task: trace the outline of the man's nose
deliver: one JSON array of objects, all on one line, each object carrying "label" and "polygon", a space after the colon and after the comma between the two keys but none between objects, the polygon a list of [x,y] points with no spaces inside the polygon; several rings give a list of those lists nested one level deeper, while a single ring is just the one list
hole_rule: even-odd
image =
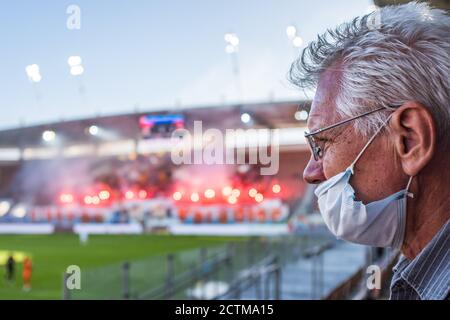
[{"label": "man's nose", "polygon": [[303,173],[303,178],[307,183],[312,184],[318,184],[326,180],[326,178],[323,172],[322,164],[314,159],[315,158],[311,157]]}]

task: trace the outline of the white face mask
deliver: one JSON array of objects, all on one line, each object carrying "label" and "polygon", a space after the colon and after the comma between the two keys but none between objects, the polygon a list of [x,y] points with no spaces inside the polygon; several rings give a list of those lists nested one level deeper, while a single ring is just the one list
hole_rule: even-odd
[{"label": "white face mask", "polygon": [[332,233],[338,238],[356,243],[378,247],[391,247],[399,249],[403,243],[406,223],[406,202],[407,196],[413,196],[408,190],[413,177],[410,177],[407,187],[383,199],[366,204],[356,200],[355,193],[349,182],[355,164],[376,136],[389,120],[390,116],[383,125],[376,132],[364,147],[351,165],[344,171],[323,182],[316,188],[315,193],[318,198],[319,209],[326,224]]}]

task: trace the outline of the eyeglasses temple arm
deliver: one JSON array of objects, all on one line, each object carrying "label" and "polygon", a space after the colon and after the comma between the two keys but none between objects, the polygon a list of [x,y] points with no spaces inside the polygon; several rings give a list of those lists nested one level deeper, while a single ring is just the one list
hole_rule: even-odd
[{"label": "eyeglasses temple arm", "polygon": [[310,133],[305,133],[305,137],[311,136],[322,132],[336,127],[346,123],[362,117],[378,111],[384,110],[388,110],[386,108],[382,107],[381,108],[369,111],[365,113],[359,115],[355,117],[341,121],[332,125],[319,129]]}]

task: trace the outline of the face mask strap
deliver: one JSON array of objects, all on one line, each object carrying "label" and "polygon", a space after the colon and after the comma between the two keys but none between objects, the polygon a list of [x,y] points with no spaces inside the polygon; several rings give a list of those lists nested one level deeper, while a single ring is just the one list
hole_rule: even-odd
[{"label": "face mask strap", "polygon": [[410,178],[406,187],[406,195],[411,198],[414,198],[414,194],[411,192],[409,192],[409,189],[414,176],[410,176]]},{"label": "face mask strap", "polygon": [[363,148],[355,159],[350,166],[352,172],[353,174],[353,168],[356,162],[357,162],[364,152],[376,137],[378,134],[382,129],[388,122],[390,119],[392,115],[393,114],[391,114],[376,131],[372,137],[371,137],[367,143]]}]

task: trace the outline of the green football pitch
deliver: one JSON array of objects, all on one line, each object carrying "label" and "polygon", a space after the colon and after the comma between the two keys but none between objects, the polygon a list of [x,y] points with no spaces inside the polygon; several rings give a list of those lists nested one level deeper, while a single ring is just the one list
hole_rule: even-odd
[{"label": "green football pitch", "polygon": [[[87,244],[81,244],[77,235],[70,234],[57,234],[53,235],[6,235],[0,236],[0,262],[0,299],[62,299],[62,274],[69,265],[78,265],[82,270],[106,266],[126,261],[133,261],[153,257],[161,256],[161,263],[165,263],[164,254],[189,250],[203,247],[220,246],[232,241],[239,241],[246,238],[224,237],[182,236],[158,235],[91,235]],[[6,281],[5,276],[4,256],[13,251],[19,257],[26,255],[31,255],[33,263],[32,290],[27,292],[22,290],[22,263],[18,262],[16,266],[15,282],[11,283]]]}]

